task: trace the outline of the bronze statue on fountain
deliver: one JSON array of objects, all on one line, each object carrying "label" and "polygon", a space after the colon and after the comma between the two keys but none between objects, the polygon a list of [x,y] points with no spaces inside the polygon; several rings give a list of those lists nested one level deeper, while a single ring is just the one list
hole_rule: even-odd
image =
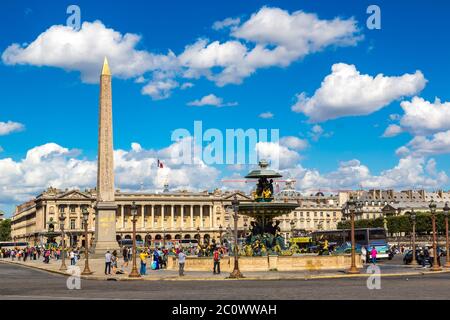
[{"label": "bronze statue on fountain", "polygon": [[256,189],[253,193],[254,202],[250,203],[244,203],[239,206],[239,213],[253,218],[255,220],[251,222],[251,233],[246,239],[246,247],[245,251],[247,255],[263,255],[267,253],[279,252],[286,249],[285,240],[281,234],[280,221],[274,218],[291,213],[298,205],[297,203],[273,202],[274,198],[273,179],[282,177],[282,175],[273,170],[268,169],[269,164],[264,160],[260,160],[259,165],[260,169],[254,170],[245,177],[248,179],[257,179]]}]

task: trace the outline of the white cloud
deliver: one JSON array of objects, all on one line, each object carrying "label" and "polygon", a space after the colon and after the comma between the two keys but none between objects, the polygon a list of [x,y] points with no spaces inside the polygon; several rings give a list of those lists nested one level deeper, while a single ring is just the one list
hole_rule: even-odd
[{"label": "white cloud", "polygon": [[210,95],[205,96],[198,100],[194,100],[194,101],[188,103],[189,106],[214,106],[218,107],[235,106],[239,103],[235,102],[229,103],[224,103],[222,98],[218,97],[213,94],[208,94]]},{"label": "white cloud", "polygon": [[393,121],[397,121],[401,119],[401,116],[398,114],[390,114],[389,117],[390,120]]},{"label": "white cloud", "polygon": [[383,135],[383,137],[392,137],[396,136],[404,131],[403,130],[400,126],[394,124],[390,124],[386,129]]},{"label": "white cloud", "polygon": [[159,100],[168,98],[171,94],[171,91],[179,86],[178,82],[177,82],[172,79],[166,79],[164,80],[157,80],[149,82],[148,84],[144,86],[141,90],[142,94],[151,96],[154,100]]},{"label": "white cloud", "polygon": [[80,71],[83,82],[94,83],[98,81],[103,58],[108,57],[111,69],[114,76],[127,79],[142,76],[145,72],[163,68],[173,68],[176,63],[176,56],[170,52],[166,55],[154,54],[136,48],[142,37],[131,33],[123,34],[105,26],[101,21],[94,22],[84,22],[78,32],[69,26],[54,25],[40,35],[31,43],[27,45],[22,45],[15,43],[11,45],[3,52],[2,57],[3,62],[8,65],[27,65],[56,67],[71,71]]},{"label": "white cloud", "polygon": [[[150,79],[149,83],[142,89],[142,93],[156,99],[165,99],[169,97],[172,90],[176,88],[181,79],[195,79],[205,77],[219,86],[230,84],[239,84],[258,69],[272,67],[285,67],[309,54],[322,50],[330,46],[342,46],[355,45],[361,38],[355,19],[336,18],[331,20],[321,20],[316,15],[298,11],[290,13],[281,9],[264,7],[241,24],[240,18],[227,18],[214,24],[213,28],[217,30],[225,28],[230,31],[229,38],[223,42],[200,39],[189,44],[185,48],[177,57],[170,49],[166,55],[139,49],[142,37],[133,33],[122,33],[106,26],[100,21],[83,23],[79,32],[65,25],[55,25],[50,27],[29,44],[12,43],[2,54],[2,61],[8,65],[26,65],[55,67],[70,71],[79,71],[83,82],[92,83],[98,82],[101,64],[106,55],[109,59],[113,76],[125,79],[134,78],[136,83],[143,83]],[[183,84],[180,89],[191,87]]]},{"label": "white cloud", "polygon": [[446,131],[440,132],[433,135],[429,138],[424,136],[417,136],[412,139],[406,146],[400,147],[397,151],[397,155],[411,154],[415,156],[425,156],[430,155],[445,154],[450,153],[450,130]]},{"label": "white cloud", "polygon": [[[54,143],[48,143],[29,150],[23,159],[16,161],[10,158],[0,159],[0,204],[17,204],[36,196],[49,186],[60,188],[78,188],[82,189],[95,187],[97,175],[97,161],[83,158],[78,150],[70,150]],[[147,191],[160,191],[165,183],[169,183],[172,188],[195,190],[212,189],[217,183],[219,172],[216,168],[208,166],[201,162],[195,165],[185,165],[173,158],[173,150],[180,143],[175,143],[167,148],[160,150],[145,150],[139,143],[133,143],[130,151],[118,149],[114,151],[116,187],[122,190],[141,190],[141,183]],[[164,169],[157,169],[156,163],[159,158],[164,164]]]},{"label": "white cloud", "polygon": [[182,89],[180,90],[184,90],[194,87],[194,84],[190,82],[185,82],[187,83],[183,83],[180,88]]},{"label": "white cloud", "polygon": [[219,21],[214,22],[213,26],[211,27],[215,30],[219,30],[227,28],[232,28],[240,24],[240,18],[226,18],[225,20]]},{"label": "white cloud", "polygon": [[415,97],[410,101],[403,101],[400,105],[405,112],[400,121],[401,126],[411,133],[418,135],[425,135],[442,131],[450,130],[450,111],[450,102],[446,102],[442,103],[437,97],[433,103],[425,100],[419,97]]},{"label": "white cloud", "polygon": [[321,174],[318,170],[303,168],[300,164],[292,168],[287,168],[284,173],[288,173],[297,180],[297,184],[301,190],[319,189],[326,190],[344,190],[361,188],[390,188],[397,189],[420,188],[432,189],[441,188],[449,182],[447,174],[443,171],[438,172],[436,169],[436,163],[434,159],[427,160],[422,157],[413,157],[409,156],[399,160],[399,162],[394,168],[383,171],[378,175],[371,174],[369,168],[356,159],[348,161],[341,162],[337,170],[327,173]]},{"label": "white cloud", "polygon": [[339,63],[332,66],[332,73],[327,76],[323,81],[320,88],[316,90],[315,94],[311,97],[307,97],[305,92],[297,95],[298,102],[292,107],[293,111],[306,114],[312,122],[320,122],[341,117],[350,116],[368,115],[380,109],[394,101],[406,96],[411,96],[421,91],[425,86],[427,81],[421,72],[417,71],[413,74],[406,74],[396,77],[391,77],[380,74],[374,77],[366,74],[361,74],[354,65],[350,65],[343,63]]},{"label": "white cloud", "polygon": [[23,124],[15,122],[9,121],[7,122],[0,122],[0,136],[2,136],[7,135],[12,133],[21,131],[25,129],[25,127]]},{"label": "white cloud", "polygon": [[285,48],[287,54],[291,54],[298,57],[303,56],[311,52],[318,51],[329,45],[354,45],[362,38],[356,35],[359,33],[356,22],[353,18],[346,20],[336,18],[332,20],[322,20],[318,18],[316,14],[306,13],[302,11],[289,12],[278,8],[263,7],[241,26],[233,30],[232,34],[234,37],[261,44],[273,45]]},{"label": "white cloud", "polygon": [[333,132],[325,132],[325,131],[320,125],[316,124],[311,129],[309,133],[308,131],[308,136],[314,141],[316,142],[322,137],[328,138],[332,136],[333,134]]},{"label": "white cloud", "polygon": [[308,147],[308,143],[307,140],[301,139],[297,137],[293,136],[285,136],[287,137],[283,137],[280,139],[280,143],[281,145],[294,150],[299,151],[306,149]]},{"label": "white cloud", "polygon": [[259,118],[266,119],[270,119],[274,118],[274,114],[270,112],[263,112],[265,113],[261,113],[259,116]]},{"label": "white cloud", "polygon": [[264,159],[270,162],[273,169],[282,169],[289,168],[294,166],[298,163],[300,159],[300,155],[295,151],[289,149],[289,148],[278,143],[270,142],[258,142],[256,145],[256,151],[259,159]]},{"label": "white cloud", "polygon": [[[278,8],[263,7],[240,26],[235,25],[232,29],[231,36],[239,40],[231,40],[221,43],[217,41],[210,42],[205,39],[201,39],[191,45],[187,46],[184,52],[179,56],[181,66],[188,68],[183,76],[195,78],[204,76],[221,86],[232,83],[239,84],[247,77],[253,74],[257,69],[277,66],[285,67],[309,54],[322,50],[331,45],[340,46],[354,45],[361,39],[356,21],[352,19],[345,20],[338,18],[331,20],[320,20],[317,15],[297,11],[292,13]],[[220,68],[219,72],[213,73],[212,68]],[[245,44],[239,41],[244,40]]]}]

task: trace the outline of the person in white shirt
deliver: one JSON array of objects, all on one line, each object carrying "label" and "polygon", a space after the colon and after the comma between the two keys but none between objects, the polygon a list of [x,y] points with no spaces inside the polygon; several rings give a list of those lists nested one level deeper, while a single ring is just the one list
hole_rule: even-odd
[{"label": "person in white shirt", "polygon": [[111,267],[112,255],[108,250],[105,255],[105,275],[111,274]]},{"label": "person in white shirt", "polygon": [[179,276],[184,276],[184,268],[186,259],[186,255],[183,251],[181,248],[178,254],[179,272]]}]

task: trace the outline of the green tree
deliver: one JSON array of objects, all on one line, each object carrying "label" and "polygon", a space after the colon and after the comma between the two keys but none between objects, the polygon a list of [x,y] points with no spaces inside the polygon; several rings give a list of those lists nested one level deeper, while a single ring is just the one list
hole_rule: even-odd
[{"label": "green tree", "polygon": [[11,220],[9,219],[3,220],[5,221],[0,222],[0,241],[10,241],[11,239]]}]

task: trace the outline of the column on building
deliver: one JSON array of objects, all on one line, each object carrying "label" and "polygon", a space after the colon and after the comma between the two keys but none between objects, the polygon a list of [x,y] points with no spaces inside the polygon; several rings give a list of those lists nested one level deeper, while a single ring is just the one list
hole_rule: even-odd
[{"label": "column on building", "polygon": [[165,204],[161,204],[160,209],[161,207],[161,229],[164,229],[165,225],[164,222],[165,214],[164,210],[165,212]]},{"label": "column on building", "polygon": [[174,209],[174,205],[172,204],[170,205],[171,215],[171,229],[174,230],[175,228],[175,222]]},{"label": "column on building", "polygon": [[204,227],[203,220],[203,204],[201,204],[200,207],[200,229],[202,229],[202,231]]},{"label": "column on building", "polygon": [[145,205],[141,205],[141,228],[144,229],[145,227]]},{"label": "column on building", "polygon": [[191,229],[194,229],[194,207],[191,203],[189,206],[190,216],[190,225]]},{"label": "column on building", "polygon": [[185,207],[186,206],[182,205],[180,207],[180,215],[181,219],[180,226],[183,231],[184,228],[184,211]]},{"label": "column on building", "polygon": [[213,207],[211,204],[209,207],[210,223],[210,228],[213,229],[214,229],[215,225],[215,218],[213,213],[214,209],[213,211]]},{"label": "column on building", "polygon": [[154,230],[155,226],[155,221],[154,210],[154,206],[153,204],[150,206],[151,210],[151,230]]},{"label": "column on building", "polygon": [[78,229],[82,229],[82,221],[81,206],[78,206],[77,215],[77,222],[75,228]]},{"label": "column on building", "polygon": [[125,220],[124,209],[124,205],[122,205],[124,204],[120,205],[121,221],[121,228],[124,229],[125,229]]}]

